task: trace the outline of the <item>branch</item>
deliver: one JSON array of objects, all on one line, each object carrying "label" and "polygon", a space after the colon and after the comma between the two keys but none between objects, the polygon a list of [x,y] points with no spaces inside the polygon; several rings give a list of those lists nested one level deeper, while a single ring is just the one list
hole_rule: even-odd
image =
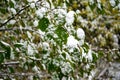
[{"label": "branch", "polygon": [[20,30],[25,31],[30,31],[34,32],[34,30],[26,28],[8,28],[6,29],[0,29],[0,32],[9,31],[14,31],[19,30],[22,31]]},{"label": "branch", "polygon": [[97,48],[92,48],[93,51],[102,51],[106,52],[111,51],[120,51],[117,49],[109,49],[101,48],[95,47]]},{"label": "branch", "polygon": [[19,61],[11,61],[13,62],[7,62],[1,64],[3,65],[15,65],[19,64]]},{"label": "branch", "polygon": [[21,12],[31,6],[29,6],[29,5],[25,7],[20,10],[14,15],[5,22],[2,24],[0,26],[1,27],[5,26],[9,21],[15,18],[15,16],[19,15]]},{"label": "branch", "polygon": [[27,73],[22,73],[24,72],[20,73],[19,72],[13,73],[6,73],[0,72],[0,76],[2,77],[9,76],[9,77],[13,76],[11,77],[15,76],[19,77],[32,76],[40,75],[40,78],[49,78],[52,77],[48,74],[44,72],[36,73],[29,72]]},{"label": "branch", "polygon": [[[5,26],[9,21],[15,18],[15,16],[19,15],[22,11],[30,7],[30,5],[28,5],[26,6],[20,10],[14,15],[10,18],[8,18],[8,20],[2,24],[0,26],[1,27]],[[42,0],[38,0],[35,4],[36,4]]]}]

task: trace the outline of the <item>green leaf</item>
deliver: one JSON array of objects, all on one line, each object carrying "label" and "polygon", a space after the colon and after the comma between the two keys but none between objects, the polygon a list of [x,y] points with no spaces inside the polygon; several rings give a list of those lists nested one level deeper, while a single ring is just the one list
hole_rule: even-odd
[{"label": "green leaf", "polygon": [[93,52],[92,55],[93,59],[93,63],[97,61],[98,59],[98,58],[95,52]]},{"label": "green leaf", "polygon": [[13,68],[14,67],[9,67],[9,69],[10,73],[14,73],[15,72]]},{"label": "green leaf", "polygon": [[96,3],[92,4],[92,6],[89,2],[89,5],[92,11],[95,9],[96,5]]},{"label": "green leaf", "polygon": [[2,53],[0,53],[0,64],[4,61],[4,57]]},{"label": "green leaf", "polygon": [[49,25],[50,23],[48,19],[48,18],[43,17],[43,18],[39,20],[38,28],[42,30],[43,31],[45,31]]},{"label": "green leaf", "polygon": [[18,47],[18,48],[23,46],[23,44],[21,43],[17,43],[13,45],[16,47]]},{"label": "green leaf", "polygon": [[10,7],[14,7],[14,3],[11,1],[10,0],[9,5]]},{"label": "green leaf", "polygon": [[59,26],[58,26],[55,32],[62,41],[62,42],[66,43],[67,42],[67,38],[68,36],[67,29],[66,31],[63,27]]},{"label": "green leaf", "polygon": [[11,48],[9,44],[3,41],[0,41],[0,46],[6,51],[5,56],[6,59],[10,59]]},{"label": "green leaf", "polygon": [[90,49],[88,44],[86,43],[83,44],[85,45],[82,45],[83,48],[86,53],[88,53],[89,49]]},{"label": "green leaf", "polygon": [[8,11],[7,10],[6,8],[0,8],[0,12],[4,14]]}]

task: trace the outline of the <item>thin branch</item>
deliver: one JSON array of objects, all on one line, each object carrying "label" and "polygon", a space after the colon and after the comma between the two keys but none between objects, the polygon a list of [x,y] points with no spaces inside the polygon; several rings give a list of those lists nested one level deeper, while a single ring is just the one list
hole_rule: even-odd
[{"label": "thin branch", "polygon": [[21,77],[25,76],[23,77],[27,76],[31,76],[40,75],[40,78],[49,78],[52,77],[48,74],[44,72],[36,73],[29,72],[27,73],[22,73],[24,72],[20,73],[16,72],[17,73],[10,73],[12,74],[8,73],[4,73],[0,72],[0,76],[10,76],[8,77],[12,76],[16,76],[20,77],[23,76]]},{"label": "thin branch", "polygon": [[38,59],[34,57],[25,56],[28,58],[35,61],[41,61],[41,59]]},{"label": "thin branch", "polygon": [[15,65],[19,64],[19,61],[11,61],[13,62],[7,62],[1,64],[3,65]]},{"label": "thin branch", "polygon": [[[1,27],[5,26],[9,21],[15,18],[15,16],[19,15],[21,12],[30,7],[30,5],[28,5],[26,6],[20,10],[14,15],[10,18],[8,18],[8,20],[2,24],[0,26]],[[35,4],[36,4],[42,0],[38,0]]]},{"label": "thin branch", "polygon": [[25,31],[30,31],[34,32],[34,30],[26,28],[8,28],[6,29],[0,29],[0,32],[9,31],[14,31],[19,30],[22,31],[20,30]]},{"label": "thin branch", "polygon": [[0,53],[4,53],[5,51],[4,50],[0,50]]},{"label": "thin branch", "polygon": [[93,51],[106,51],[104,52],[108,51],[106,52],[111,51],[118,51],[118,49],[111,49],[99,48],[92,48]]},{"label": "thin branch", "polygon": [[7,21],[0,25],[0,27],[2,27],[6,25],[9,21],[15,18],[15,16],[19,15],[21,12],[31,6],[28,6],[30,5],[26,6],[20,10],[13,16],[7,20]]}]

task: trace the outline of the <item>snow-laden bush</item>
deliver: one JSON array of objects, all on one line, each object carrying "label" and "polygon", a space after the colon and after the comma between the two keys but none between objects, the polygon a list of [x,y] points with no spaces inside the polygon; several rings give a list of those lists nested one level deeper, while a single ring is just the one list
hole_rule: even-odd
[{"label": "snow-laden bush", "polygon": [[[7,2],[2,1],[3,4],[7,4],[9,5],[4,7],[2,10],[0,5],[0,15],[3,15],[3,18],[0,17],[1,18],[0,23],[2,28],[0,28],[0,40],[1,38],[0,45],[0,49],[3,51],[0,51],[0,64],[3,65],[9,65],[13,64],[13,66],[7,66],[7,73],[5,74],[12,73],[23,73],[30,78],[23,78],[26,79],[41,79],[62,80],[79,80],[83,78],[85,78],[91,80],[95,73],[93,73],[96,66],[95,66],[97,61],[100,57],[102,52],[96,53],[91,49],[97,46],[98,47],[103,47],[112,48],[114,47],[118,48],[118,40],[117,35],[119,32],[118,28],[119,30],[118,23],[112,25],[116,27],[114,28],[110,26],[109,22],[107,22],[108,17],[107,19],[105,15],[109,16],[107,15],[111,12],[115,12],[114,13],[118,11],[120,3],[116,0],[110,0],[108,6],[109,7],[105,6],[106,2],[104,2],[104,0],[91,1],[93,0],[84,1],[84,0],[79,1],[65,0],[27,0],[23,1],[7,0]],[[17,75],[11,76],[10,74],[9,78],[13,78],[19,79],[20,76],[15,76]],[[108,43],[107,40],[110,40],[109,39],[114,42],[114,44]],[[113,11],[108,10],[112,7],[114,7]],[[4,70],[4,66],[2,66],[1,70]],[[8,77],[6,77],[2,76],[4,79]],[[9,63],[9,62],[13,62],[14,63]],[[17,65],[17,68],[14,67]],[[105,18],[106,20],[103,19]],[[114,40],[112,39],[115,38]]]}]

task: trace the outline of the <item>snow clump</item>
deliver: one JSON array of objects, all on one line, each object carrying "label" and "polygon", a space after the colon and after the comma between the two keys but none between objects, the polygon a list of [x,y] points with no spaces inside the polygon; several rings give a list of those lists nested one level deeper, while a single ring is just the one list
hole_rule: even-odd
[{"label": "snow clump", "polygon": [[86,39],[85,38],[85,33],[83,29],[82,28],[78,28],[77,31],[77,38],[81,39],[82,40]]},{"label": "snow clump", "polygon": [[38,21],[36,19],[33,23],[35,27],[38,26]]},{"label": "snow clump", "polygon": [[72,36],[70,35],[67,39],[67,46],[71,48],[77,48],[78,44],[79,44],[78,40],[77,40]]},{"label": "snow clump", "polygon": [[67,24],[70,25],[72,25],[74,21],[74,16],[75,12],[73,11],[69,11],[67,14],[65,19]]}]

